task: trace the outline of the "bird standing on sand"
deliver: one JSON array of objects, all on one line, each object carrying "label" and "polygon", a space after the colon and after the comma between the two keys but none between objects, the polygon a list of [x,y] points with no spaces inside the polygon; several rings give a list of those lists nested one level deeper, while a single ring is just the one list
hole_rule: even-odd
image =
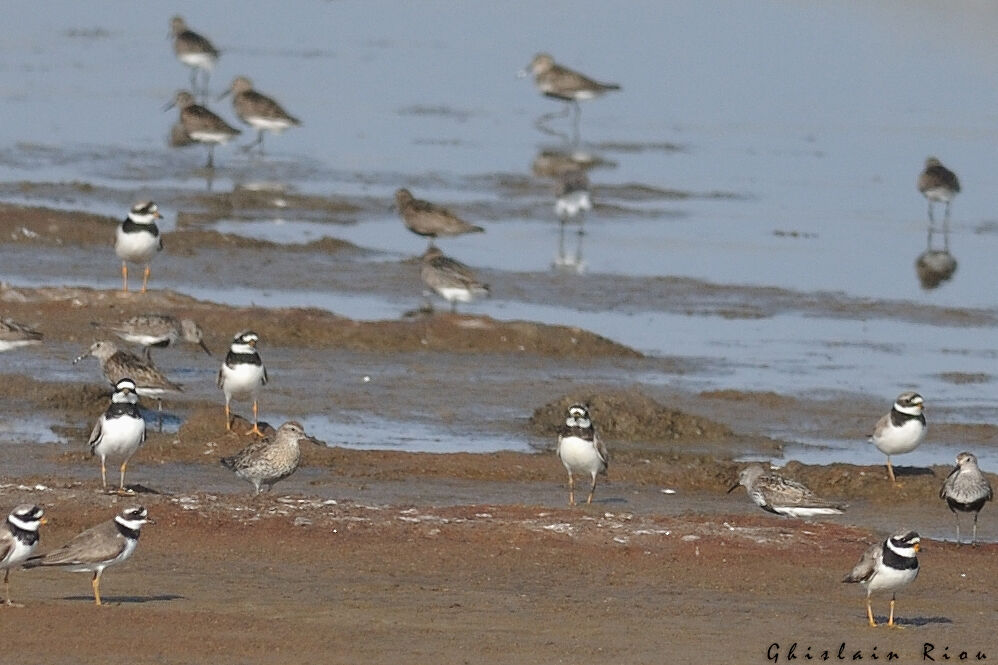
[{"label": "bird standing on sand", "polygon": [[819,515],[841,514],[846,507],[843,503],[824,499],[817,496],[806,486],[796,481],[787,479],[772,471],[767,471],[761,464],[753,464],[739,472],[739,480],[727,491],[730,493],[740,486],[744,486],[751,500],[765,511],[795,518],[806,518]]},{"label": "bird standing on sand", "polygon": [[961,190],[958,178],[955,173],[946,168],[937,158],[930,156],[925,160],[925,167],[918,177],[917,184],[918,191],[924,195],[928,202],[928,212],[930,223],[934,223],[933,207],[935,202],[945,203],[944,224],[948,224],[950,213],[950,204],[952,200]]},{"label": "bird standing on sand", "polygon": [[940,497],[946,501],[956,520],[956,544],[961,545],[959,512],[972,512],[974,516],[972,541],[972,545],[976,545],[976,539],[978,515],[986,502],[992,500],[994,495],[990,483],[980,470],[976,456],[968,452],[962,452],[956,456],[956,466],[945,480],[940,490]]},{"label": "bird standing on sand", "polygon": [[121,459],[120,472],[120,484],[117,493],[123,495],[130,495],[135,493],[125,487],[125,473],[128,462],[146,438],[145,422],[139,410],[135,383],[128,377],[117,382],[110,404],[103,414],[99,417],[88,440],[91,455],[98,455],[101,460],[102,489],[107,492],[106,469],[106,461],[108,457]]},{"label": "bird standing on sand", "polygon": [[205,107],[197,104],[192,94],[187,91],[178,91],[174,100],[167,105],[164,111],[177,106],[180,110],[180,122],[184,131],[193,140],[208,146],[208,158],[205,168],[214,169],[213,154],[215,145],[225,144],[241,133],[238,129],[234,128],[217,115]]},{"label": "bird standing on sand", "polygon": [[102,605],[100,593],[100,581],[103,570],[108,567],[122,562],[129,558],[137,547],[141,527],[145,524],[155,524],[143,506],[136,506],[125,509],[111,520],[102,523],[79,534],[62,547],[46,554],[31,557],[24,564],[24,568],[45,567],[51,566],[63,567],[72,572],[93,572],[92,587],[96,606]]},{"label": "bird standing on sand", "polygon": [[43,509],[37,505],[23,504],[15,507],[10,513],[5,521],[0,527],[0,569],[4,569],[5,605],[9,607],[22,607],[22,605],[16,604],[11,601],[9,586],[9,573],[12,568],[20,567],[33,553],[39,541],[39,527],[46,523]]},{"label": "bird standing on sand", "polygon": [[430,244],[436,238],[444,236],[453,236],[469,233],[476,233],[485,232],[482,227],[470,224],[446,209],[424,200],[414,198],[409,190],[402,188],[395,191],[395,200],[397,209],[406,227],[412,232],[418,235],[430,238]]},{"label": "bird standing on sand", "polygon": [[888,626],[895,627],[894,614],[896,599],[896,591],[914,581],[920,571],[916,555],[920,548],[920,538],[918,533],[914,531],[901,530],[884,541],[870,546],[864,553],[850,574],[841,581],[848,583],[860,583],[865,585],[867,590],[866,604],[869,624],[872,628],[877,626],[871,607],[871,593],[889,590],[892,594]]},{"label": "bird standing on sand", "polygon": [[204,71],[204,90],[207,90],[210,74],[218,59],[219,52],[208,39],[188,28],[183,18],[175,15],[171,20],[171,32],[174,39],[174,49],[176,56],[180,62],[191,68],[191,90],[198,91],[197,80],[199,71]]},{"label": "bird standing on sand", "polygon": [[301,126],[300,120],[286,112],[275,100],[254,90],[251,80],[242,76],[237,76],[233,81],[230,88],[218,98],[221,99],[228,95],[233,93],[233,104],[235,112],[243,122],[257,130],[258,134],[256,141],[246,146],[247,150],[259,144],[261,155],[263,151],[263,141],[264,131],[269,131],[277,135],[292,126]]},{"label": "bird standing on sand", "polygon": [[253,426],[251,433],[259,436],[263,435],[258,426],[258,393],[260,388],[268,382],[268,376],[260,355],[256,349],[259,337],[255,332],[247,330],[239,333],[235,336],[217,377],[217,384],[225,396],[226,431],[231,431],[230,403],[233,396],[250,396],[253,403]]},{"label": "bird standing on sand", "polygon": [[155,203],[150,201],[133,205],[124,221],[117,228],[115,243],[115,252],[122,262],[121,269],[123,284],[122,292],[128,292],[128,274],[127,263],[131,262],[144,266],[144,271],[141,292],[146,293],[148,279],[151,273],[150,262],[163,248],[162,236],[154,220],[162,218]]},{"label": "bird standing on sand", "polygon": [[491,295],[489,287],[479,281],[470,267],[454,259],[447,257],[436,247],[431,245],[422,256],[421,278],[426,285],[450,303],[452,312],[456,312],[456,302],[470,303],[475,297]]},{"label": "bird standing on sand", "polygon": [[559,429],[557,453],[568,473],[570,490],[569,505],[576,505],[574,493],[575,485],[574,474],[584,474],[591,476],[591,484],[586,503],[592,504],[598,474],[606,475],[608,467],[608,453],[594,425],[587,407],[581,404],[574,404],[569,407],[565,423]]},{"label": "bird standing on sand", "polygon": [[233,456],[221,458],[220,463],[227,468],[235,472],[237,476],[253,484],[257,495],[261,494],[261,486],[266,485],[269,492],[275,483],[288,477],[298,468],[301,457],[300,443],[305,440],[320,446],[325,444],[306,434],[302,425],[294,421],[289,421],[279,427],[273,438],[265,438],[252,443]]},{"label": "bird standing on sand", "polygon": [[907,391],[899,395],[895,401],[890,412],[878,421],[869,440],[883,453],[887,456],[887,469],[889,478],[892,483],[897,484],[890,457],[894,455],[910,452],[920,444],[926,433],[926,420],[924,414],[924,400],[917,392]]}]

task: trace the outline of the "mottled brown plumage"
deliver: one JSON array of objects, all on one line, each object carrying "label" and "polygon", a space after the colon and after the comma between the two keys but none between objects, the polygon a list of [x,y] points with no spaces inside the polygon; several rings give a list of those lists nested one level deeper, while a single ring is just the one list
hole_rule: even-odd
[{"label": "mottled brown plumage", "polygon": [[254,442],[233,456],[221,458],[220,463],[254,485],[256,495],[260,494],[263,484],[270,491],[275,483],[288,477],[298,468],[301,458],[300,443],[305,440],[322,446],[320,441],[306,434],[302,425],[294,421],[289,421],[280,426],[273,438],[265,438]]},{"label": "mottled brown plumage", "polygon": [[425,237],[434,238],[445,236],[453,236],[469,233],[483,232],[484,228],[470,224],[446,209],[424,200],[414,198],[409,190],[403,188],[397,190],[395,194],[396,205],[406,227],[412,232]]}]

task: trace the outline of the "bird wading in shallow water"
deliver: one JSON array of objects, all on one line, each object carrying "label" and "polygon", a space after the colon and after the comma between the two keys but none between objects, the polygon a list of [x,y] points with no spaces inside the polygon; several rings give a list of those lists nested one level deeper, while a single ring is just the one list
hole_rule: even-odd
[{"label": "bird wading in shallow water", "polygon": [[278,134],[293,126],[300,126],[301,122],[295,117],[289,114],[273,99],[254,90],[252,83],[247,77],[239,76],[234,79],[229,89],[218,98],[221,99],[228,95],[233,93],[233,107],[238,117],[246,124],[257,130],[257,139],[245,148],[250,149],[255,146],[259,146],[262,155],[264,131],[269,131]]}]

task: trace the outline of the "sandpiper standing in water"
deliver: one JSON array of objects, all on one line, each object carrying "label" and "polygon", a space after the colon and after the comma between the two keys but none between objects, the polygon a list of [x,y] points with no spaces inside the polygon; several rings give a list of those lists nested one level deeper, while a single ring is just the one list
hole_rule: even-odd
[{"label": "sandpiper standing in water", "polygon": [[475,297],[490,296],[490,291],[488,285],[481,283],[470,267],[456,260],[446,256],[436,247],[431,245],[422,256],[421,278],[426,285],[450,303],[452,312],[456,311],[456,302],[470,303]]},{"label": "sandpiper standing in water", "polygon": [[105,326],[94,324],[116,335],[126,341],[142,346],[145,358],[151,360],[150,350],[152,347],[163,348],[172,346],[181,340],[198,345],[208,356],[212,355],[204,341],[202,328],[192,319],[179,319],[169,314],[145,314],[132,317],[117,324]]},{"label": "sandpiper standing in water", "polygon": [[577,144],[579,140],[580,101],[593,99],[609,91],[619,90],[620,86],[616,84],[598,82],[580,73],[557,64],[551,55],[539,52],[525,69],[520,72],[521,77],[533,74],[536,87],[547,97],[568,102],[573,112],[573,144]]},{"label": "sandpiper standing in water", "polygon": [[148,279],[151,273],[150,262],[163,248],[162,236],[154,220],[163,218],[154,202],[141,202],[133,205],[124,221],[118,226],[115,243],[115,252],[122,262],[121,269],[123,284],[123,292],[128,292],[128,262],[144,265],[143,279],[141,292],[146,293]]},{"label": "sandpiper standing in water", "polygon": [[917,181],[917,189],[928,200],[928,212],[930,223],[934,223],[933,207],[935,202],[945,203],[944,224],[948,224],[950,213],[950,205],[952,200],[961,190],[958,178],[955,173],[944,166],[937,158],[931,156],[926,159],[924,169],[920,174]]},{"label": "sandpiper standing in water", "polygon": [[295,117],[289,114],[273,99],[254,90],[252,82],[246,77],[238,76],[233,81],[229,89],[218,98],[221,99],[228,95],[233,93],[233,106],[238,117],[246,124],[256,129],[258,133],[256,141],[246,146],[246,150],[259,145],[261,155],[263,151],[263,143],[264,131],[268,131],[278,134],[293,126],[300,126],[300,121]]},{"label": "sandpiper standing in water", "polygon": [[219,57],[219,52],[208,39],[188,28],[183,18],[175,15],[171,20],[171,32],[174,39],[174,49],[176,56],[180,62],[191,68],[191,87],[194,92],[198,91],[197,79],[199,70],[204,72],[204,90],[207,90],[210,74]]},{"label": "sandpiper standing in water", "polygon": [[432,246],[433,239],[444,236],[455,236],[467,233],[476,233],[485,232],[482,227],[470,224],[448,210],[442,207],[424,200],[414,198],[409,189],[401,188],[395,192],[395,200],[396,206],[405,226],[412,232],[418,235],[429,238]]},{"label": "sandpiper standing in water", "polygon": [[6,317],[0,317],[0,352],[6,351],[29,345],[40,344],[42,339],[42,333],[27,325],[18,322]]},{"label": "sandpiper standing in water", "polygon": [[180,110],[180,122],[185,132],[193,140],[208,146],[208,158],[205,168],[214,169],[213,152],[215,145],[224,144],[240,134],[240,130],[234,128],[217,115],[205,107],[197,104],[192,94],[187,91],[178,91],[174,100],[167,105],[164,111],[177,106]]}]

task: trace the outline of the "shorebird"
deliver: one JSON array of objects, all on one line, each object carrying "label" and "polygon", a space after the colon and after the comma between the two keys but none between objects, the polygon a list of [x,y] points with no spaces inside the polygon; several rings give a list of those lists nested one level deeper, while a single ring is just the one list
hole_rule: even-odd
[{"label": "shorebird", "polygon": [[243,122],[257,130],[258,134],[256,141],[246,146],[247,150],[259,144],[261,155],[263,152],[263,143],[264,131],[269,131],[277,135],[292,126],[300,126],[300,121],[286,112],[275,100],[254,90],[251,80],[242,76],[237,76],[233,81],[229,89],[218,98],[221,99],[228,95],[233,93],[233,105],[236,113]]},{"label": "shorebird", "polygon": [[920,394],[909,391],[900,394],[895,401],[890,412],[878,421],[869,440],[883,453],[887,456],[887,469],[890,482],[897,484],[891,461],[890,456],[910,452],[920,444],[926,433],[926,420],[924,414],[924,400]]},{"label": "shorebird", "polygon": [[8,516],[6,520],[0,527],[0,566],[4,571],[5,605],[11,607],[22,607],[22,605],[16,604],[11,601],[9,585],[9,573],[12,568],[20,567],[33,553],[39,540],[39,527],[48,521],[43,517],[43,509],[37,505],[23,504],[15,507]]},{"label": "shorebird", "polygon": [[128,377],[117,382],[108,408],[97,420],[88,442],[91,454],[99,456],[101,460],[102,489],[107,492],[106,461],[109,456],[121,460],[119,494],[135,494],[125,486],[125,473],[128,462],[144,441],[146,437],[146,426],[138,407],[138,397],[135,383]]},{"label": "shorebird", "polygon": [[168,393],[178,393],[183,391],[181,386],[171,381],[157,368],[152,364],[127,351],[119,350],[113,342],[103,340],[94,343],[88,350],[75,359],[72,363],[77,364],[90,355],[98,359],[102,372],[110,384],[115,385],[121,380],[127,378],[132,380],[136,386],[135,391],[138,395],[159,398]]},{"label": "shorebird", "polygon": [[452,312],[456,312],[456,302],[469,303],[477,296],[487,296],[491,293],[488,286],[479,282],[472,269],[457,260],[447,257],[436,247],[431,245],[422,256],[421,278],[426,285],[450,303]]},{"label": "shorebird", "polygon": [[739,480],[727,491],[730,493],[740,486],[744,486],[751,500],[762,509],[777,514],[797,518],[807,518],[818,515],[841,514],[846,507],[844,503],[823,499],[817,496],[807,487],[799,482],[787,479],[771,471],[767,471],[761,464],[753,464],[739,472]]},{"label": "shorebird", "polygon": [[174,38],[174,51],[179,61],[191,68],[191,89],[197,91],[197,79],[199,70],[204,72],[204,89],[207,90],[210,74],[219,56],[219,52],[208,39],[188,28],[183,18],[175,15],[171,20],[171,33]]},{"label": "shorebird", "polygon": [[598,474],[606,475],[609,460],[606,448],[594,426],[587,407],[581,404],[574,404],[568,408],[568,414],[564,424],[559,429],[557,453],[568,473],[570,490],[569,505],[576,505],[574,493],[575,485],[574,474],[585,474],[591,476],[591,484],[586,503],[591,504],[594,495]]},{"label": "shorebird", "polygon": [[6,351],[29,345],[40,344],[42,339],[42,333],[24,324],[22,324],[7,317],[0,317],[0,352]]},{"label": "shorebird", "polygon": [[180,122],[187,135],[194,141],[207,145],[208,149],[208,159],[205,168],[214,169],[213,156],[214,145],[226,143],[241,133],[207,108],[198,104],[190,92],[181,90],[177,92],[174,100],[167,105],[164,110],[176,107],[180,108]]},{"label": "shorebird", "polygon": [[[559,220],[559,249],[555,264],[556,268],[568,267],[580,272],[585,268],[582,256],[582,239],[585,233],[584,228],[585,214],[592,209],[592,201],[589,189],[589,181],[585,171],[578,169],[564,173],[558,178],[556,190],[555,213]],[[575,256],[569,256],[565,249],[565,229],[567,222],[579,221]]]},{"label": "shorebird", "polygon": [[250,432],[258,436],[264,436],[258,426],[258,391],[269,379],[261,358],[256,348],[259,338],[255,332],[247,330],[239,333],[235,336],[217,377],[217,384],[225,396],[226,431],[231,431],[230,404],[232,397],[250,396],[253,402],[253,428]]},{"label": "shorebird", "polygon": [[154,313],[134,316],[117,324],[103,326],[95,324],[128,342],[142,346],[146,360],[151,361],[151,347],[164,348],[172,346],[181,340],[193,344],[197,344],[207,355],[212,356],[210,351],[203,340],[203,331],[197,323],[190,319],[178,319],[171,315]]},{"label": "shorebird", "polygon": [[136,506],[125,509],[111,520],[102,523],[79,534],[62,547],[42,555],[30,557],[24,564],[25,568],[54,566],[63,567],[72,572],[93,572],[92,587],[96,606],[102,605],[100,593],[100,579],[104,569],[124,561],[130,557],[137,547],[141,527],[145,524],[155,524],[143,506]]},{"label": "shorebird", "polygon": [[288,477],[298,468],[301,459],[300,442],[306,441],[319,445],[325,445],[316,439],[307,435],[299,422],[289,421],[280,426],[273,438],[265,438],[252,443],[233,456],[221,458],[220,463],[227,468],[235,472],[238,477],[248,481],[254,485],[256,495],[261,494],[261,486],[266,485],[269,492],[275,483]]},{"label": "shorebird", "polygon": [[125,219],[117,228],[115,244],[115,252],[121,260],[121,268],[123,283],[123,292],[128,292],[128,262],[144,265],[144,271],[141,292],[146,293],[148,279],[151,273],[150,264],[152,260],[163,248],[162,236],[154,220],[162,217],[155,203],[149,201],[134,204]]},{"label": "shorebird", "polygon": [[939,496],[946,501],[956,520],[956,534],[957,544],[961,545],[959,512],[972,512],[974,516],[973,528],[972,545],[976,545],[976,538],[978,515],[986,502],[993,499],[993,490],[988,480],[979,469],[976,456],[969,452],[962,452],[956,456],[956,466],[945,480],[940,490]]},{"label": "shorebird", "polygon": [[609,91],[619,90],[621,86],[611,83],[601,83],[566,67],[556,64],[552,56],[546,53],[536,54],[530,64],[520,72],[521,78],[533,74],[536,87],[547,97],[568,102],[573,112],[573,143],[578,143],[579,137],[580,101],[593,99]]},{"label": "shorebird", "polygon": [[860,583],[866,585],[867,593],[866,604],[869,624],[872,628],[877,626],[871,607],[871,593],[889,590],[892,594],[888,626],[894,628],[894,612],[896,600],[896,591],[914,581],[918,574],[919,567],[916,555],[920,548],[920,536],[914,531],[901,530],[884,541],[870,546],[864,553],[850,574],[841,580],[846,583]]},{"label": "shorebird", "polygon": [[424,200],[414,198],[410,191],[404,188],[399,188],[395,193],[395,200],[397,209],[406,227],[412,232],[418,235],[430,238],[431,246],[433,239],[444,236],[453,236],[469,233],[476,233],[485,232],[482,227],[470,224],[444,208]]},{"label": "shorebird", "polygon": [[928,213],[930,222],[934,222],[933,208],[935,202],[945,203],[944,224],[948,223],[950,214],[950,204],[955,195],[961,191],[959,181],[955,173],[946,168],[937,158],[930,156],[925,160],[925,167],[918,177],[917,184],[918,191],[924,195],[928,202]]}]

